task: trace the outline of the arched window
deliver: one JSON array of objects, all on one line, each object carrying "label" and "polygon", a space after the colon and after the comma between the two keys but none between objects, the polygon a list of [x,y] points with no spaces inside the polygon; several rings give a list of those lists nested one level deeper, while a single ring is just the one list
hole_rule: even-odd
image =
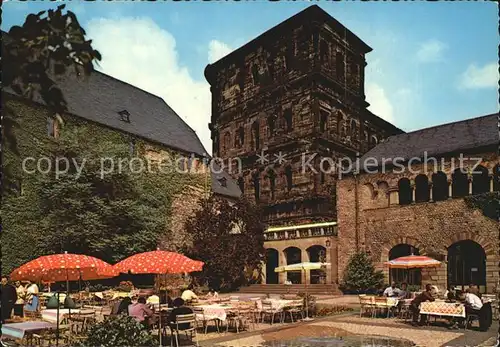
[{"label": "arched window", "polygon": [[[302,262],[301,255],[301,251],[299,248],[295,247],[288,247],[283,251],[286,259],[287,265],[297,264]],[[291,271],[293,272],[287,272],[287,279],[291,281],[294,284],[300,284],[302,276],[301,272],[297,272]]]},{"label": "arched window", "polygon": [[321,164],[320,165],[320,182],[321,184],[325,184],[327,181],[327,175],[331,174],[330,173],[331,167],[330,161],[326,160]]},{"label": "arched window", "polygon": [[275,268],[279,266],[279,254],[277,250],[275,249],[269,248],[267,249],[266,250],[266,284],[278,284],[278,280],[279,276],[278,273],[275,272]]},{"label": "arched window", "polygon": [[260,134],[259,123],[257,119],[252,125],[252,146],[254,150],[258,150],[260,147]]},{"label": "arched window", "polygon": [[285,128],[287,132],[291,132],[293,129],[293,122],[292,109],[290,108],[288,108],[284,110],[284,112]]},{"label": "arched window", "polygon": [[372,135],[370,139],[370,145],[372,146],[376,146],[378,144],[378,140],[376,136],[374,135]]},{"label": "arched window", "polygon": [[429,201],[429,187],[428,180],[427,176],[423,174],[419,174],[415,179],[415,199],[417,203],[420,202],[425,202]]},{"label": "arched window", "polygon": [[258,66],[255,64],[253,64],[251,70],[252,75],[253,79],[255,85],[259,83],[259,76],[260,78],[259,70]]},{"label": "arched window", "polygon": [[272,169],[268,171],[268,176],[270,188],[270,195],[271,199],[274,199],[275,197],[275,189],[276,173]]},{"label": "arched window", "polygon": [[461,168],[455,169],[452,175],[452,196],[455,197],[463,197],[468,195],[469,193],[469,185],[468,180],[467,173],[463,172]]},{"label": "arched window", "polygon": [[341,81],[342,83],[344,80],[344,68],[345,70],[344,61],[344,56],[342,52],[337,52],[336,55],[336,67],[337,79]]},{"label": "arched window", "polygon": [[[326,256],[326,248],[320,245],[316,245],[309,247],[306,251],[308,255],[308,262],[318,263],[316,262],[327,263]],[[310,284],[322,284],[326,283],[326,273],[324,269],[319,269],[317,270],[310,270],[310,277],[309,275]]]},{"label": "arched window", "polygon": [[[395,282],[399,284],[403,282],[413,285],[421,285],[421,269],[417,268],[413,269],[389,269],[389,282]],[[389,252],[389,260],[393,260],[397,258],[406,256],[415,255],[419,255],[419,249],[412,246],[408,244],[398,244],[392,248]]]},{"label": "arched window", "polygon": [[489,178],[488,171],[484,166],[480,165],[475,168],[473,173],[472,174],[473,177],[472,182],[472,194],[479,194],[489,192],[490,188]]},{"label": "arched window", "polygon": [[231,146],[231,137],[230,132],[226,132],[224,136],[224,150],[229,150]]},{"label": "arched window", "polygon": [[329,57],[329,49],[328,44],[325,40],[321,40],[320,43],[320,58],[322,62],[327,62]]},{"label": "arched window", "polygon": [[239,188],[243,195],[244,193],[244,177],[239,177],[238,180],[238,184]]},{"label": "arched window", "polygon": [[350,137],[351,135],[352,139],[356,139],[357,137],[358,132],[358,128],[356,120],[352,119],[350,123]]},{"label": "arched window", "polygon": [[412,192],[411,183],[409,179],[407,178],[403,178],[398,181],[398,185],[399,203],[401,205],[406,205],[411,204],[413,199],[412,196]]},{"label": "arched window", "polygon": [[285,175],[287,187],[287,191],[291,191],[293,186],[293,181],[292,168],[289,166],[287,166],[285,170]]},{"label": "arched window", "polygon": [[328,119],[328,114],[326,111],[322,110],[320,112],[320,132],[322,132],[326,131],[327,127]]},{"label": "arched window", "polygon": [[447,261],[448,272],[447,270],[448,286],[460,287],[463,290],[472,283],[479,286],[484,286],[487,284],[486,275],[486,255],[484,250],[481,245],[471,240],[463,240],[452,244],[448,249]]},{"label": "arched window", "polygon": [[493,190],[496,191],[500,191],[500,164],[497,164],[493,169]]},{"label": "arched window", "polygon": [[343,116],[342,112],[338,111],[337,112],[337,134],[342,135],[341,132],[342,132],[344,116]]},{"label": "arched window", "polygon": [[438,172],[433,174],[432,177],[432,189],[433,201],[440,201],[447,200],[448,198],[449,192],[447,179],[446,174],[441,171]]},{"label": "arched window", "polygon": [[276,115],[272,115],[267,118],[269,133],[270,136],[272,136],[275,134],[276,122]]},{"label": "arched window", "polygon": [[258,203],[260,199],[260,180],[259,175],[258,173],[254,173],[253,178],[254,189],[254,193],[255,201]]},{"label": "arched window", "polygon": [[244,131],[243,127],[239,127],[235,135],[235,146],[237,147],[241,147],[244,143]]}]

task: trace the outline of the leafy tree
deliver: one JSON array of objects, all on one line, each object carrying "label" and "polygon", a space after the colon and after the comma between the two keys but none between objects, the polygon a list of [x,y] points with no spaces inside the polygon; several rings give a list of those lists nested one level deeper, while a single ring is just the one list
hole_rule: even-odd
[{"label": "leafy tree", "polygon": [[262,212],[258,207],[243,199],[233,203],[212,196],[203,202],[203,208],[199,211],[186,222],[186,232],[192,236],[192,244],[186,246],[185,253],[194,258],[204,261],[205,265],[202,272],[194,275],[197,280],[219,290],[233,290],[252,281],[248,274],[249,269],[259,269],[264,256],[264,226],[262,222]]},{"label": "leafy tree", "polygon": [[382,271],[375,271],[375,269],[371,259],[365,252],[358,252],[351,257],[344,274],[344,281],[341,287],[342,291],[350,293],[358,293],[371,292],[382,287],[384,277]]},{"label": "leafy tree", "polygon": [[83,347],[100,346],[104,347],[125,346],[154,346],[156,342],[155,337],[145,328],[132,317],[124,315],[119,315],[105,320],[92,326],[87,335],[87,340],[77,345]]},{"label": "leafy tree", "polygon": [[[55,113],[57,119],[62,123],[62,116],[67,110],[67,103],[62,92],[55,81],[58,76],[73,72],[78,75],[83,74],[89,76],[94,70],[94,63],[102,59],[100,53],[92,47],[92,41],[85,38],[86,34],[74,13],[70,11],[63,13],[65,5],[61,5],[55,10],[43,11],[36,14],[29,14],[22,26],[13,26],[9,31],[7,37],[3,36],[2,49],[2,88],[21,97],[37,101],[41,101]],[[12,151],[17,152],[17,140],[13,130],[19,126],[15,110],[2,100],[2,145],[7,145]],[[2,174],[3,186],[11,185],[13,179],[9,169]]]},{"label": "leafy tree", "polygon": [[[59,158],[67,158],[70,164],[66,166],[60,159],[59,178],[54,170],[46,175],[37,173],[38,184],[36,193],[38,198],[39,221],[36,230],[38,237],[36,241],[37,248],[34,255],[68,252],[92,255],[112,263],[120,260],[135,253],[152,250],[157,247],[159,238],[166,235],[170,212],[171,200],[187,183],[192,184],[193,175],[177,173],[173,170],[158,170],[138,172],[140,167],[129,166],[130,150],[119,133],[112,133],[105,139],[99,138],[100,134],[85,126],[80,126],[64,132],[52,154],[54,164]],[[121,159],[123,164],[120,169],[118,165]],[[110,169],[113,160],[115,169]],[[104,159],[109,165],[103,164]]]}]

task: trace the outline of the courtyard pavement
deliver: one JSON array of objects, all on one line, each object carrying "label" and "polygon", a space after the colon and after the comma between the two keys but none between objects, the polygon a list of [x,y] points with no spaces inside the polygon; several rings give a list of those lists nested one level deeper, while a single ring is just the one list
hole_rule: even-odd
[{"label": "courtyard pavement", "polygon": [[[498,329],[498,321],[493,321],[493,324],[487,332],[481,332],[476,328],[469,329],[451,330],[447,328],[445,321],[431,322],[430,326],[414,327],[403,320],[396,318],[360,318],[358,313],[354,312],[327,317],[319,317],[310,322],[305,322],[281,324],[258,324],[255,330],[236,334],[232,332],[224,333],[209,332],[208,334],[198,334],[200,346],[252,347],[260,346],[264,343],[272,341],[284,341],[291,340],[301,337],[326,337],[343,336],[357,334],[368,336],[377,336],[409,340],[418,346],[433,347],[444,347],[473,346],[490,347],[495,345]],[[332,297],[321,296],[316,299],[316,303],[347,306],[356,308],[358,298],[354,296]]]}]

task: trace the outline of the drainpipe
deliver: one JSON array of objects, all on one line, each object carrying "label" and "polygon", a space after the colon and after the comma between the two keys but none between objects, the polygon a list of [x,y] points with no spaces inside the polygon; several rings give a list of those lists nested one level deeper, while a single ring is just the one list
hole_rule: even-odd
[{"label": "drainpipe", "polygon": [[354,172],[354,177],[355,185],[354,190],[355,188],[355,232],[356,248],[356,252],[359,252],[360,247],[359,246],[360,241],[359,234],[359,220],[358,222],[359,214],[359,201],[358,190],[359,192],[358,186],[359,182],[358,181],[358,177],[357,172]]}]

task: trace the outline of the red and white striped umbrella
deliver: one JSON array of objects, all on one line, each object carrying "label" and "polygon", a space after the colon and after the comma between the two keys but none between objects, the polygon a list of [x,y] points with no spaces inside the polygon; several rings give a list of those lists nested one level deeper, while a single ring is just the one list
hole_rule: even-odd
[{"label": "red and white striped umbrella", "polygon": [[193,260],[179,253],[157,250],[133,255],[125,259],[114,265],[114,268],[121,273],[142,274],[175,274],[202,271],[204,263],[200,261]]},{"label": "red and white striped umbrella", "polygon": [[440,266],[441,262],[426,256],[411,255],[397,258],[384,263],[384,264],[390,268],[399,268],[406,269],[417,268],[436,267]]}]

